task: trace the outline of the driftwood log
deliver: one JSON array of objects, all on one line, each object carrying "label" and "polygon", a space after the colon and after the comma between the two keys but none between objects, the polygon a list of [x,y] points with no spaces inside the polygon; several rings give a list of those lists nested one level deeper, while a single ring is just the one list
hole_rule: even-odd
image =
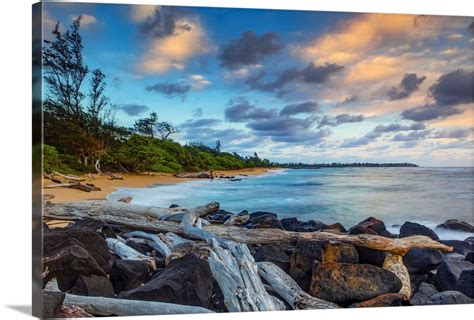
[{"label": "driftwood log", "polygon": [[70,294],[66,294],[64,301],[64,305],[69,306],[77,306],[94,315],[101,316],[129,316],[152,315],[175,314],[213,313],[213,311],[200,307],[159,302],[134,300],[119,299],[102,297],[81,296]]},{"label": "driftwood log", "polygon": [[337,304],[316,298],[303,291],[293,279],[280,268],[273,263],[264,261],[266,262],[257,262],[258,273],[268,282],[275,292],[279,294],[294,310],[313,309],[329,309],[340,308]]},{"label": "driftwood log", "polygon": [[153,257],[150,257],[143,254],[128,246],[124,243],[117,239],[107,238],[106,242],[110,250],[123,259],[143,261],[146,262],[154,271],[156,268],[156,263]]}]

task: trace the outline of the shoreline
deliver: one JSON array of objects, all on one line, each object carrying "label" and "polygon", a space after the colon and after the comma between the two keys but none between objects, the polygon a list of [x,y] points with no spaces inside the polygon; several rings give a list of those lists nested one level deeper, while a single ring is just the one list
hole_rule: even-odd
[{"label": "shoreline", "polygon": [[[183,183],[186,182],[200,180],[195,178],[176,178],[172,174],[166,173],[153,172],[149,174],[142,174],[120,173],[124,180],[111,180],[106,176],[101,176],[97,174],[91,174],[80,176],[85,179],[84,183],[91,183],[102,190],[100,191],[85,192],[77,189],[61,188],[42,188],[43,194],[50,194],[54,196],[49,202],[58,203],[73,201],[88,200],[103,200],[111,193],[116,191],[121,188],[142,188],[154,185],[163,185]],[[281,170],[281,168],[245,168],[247,169],[229,170],[215,170],[214,175],[239,176],[245,175],[250,176],[258,176],[266,174],[274,170]],[[49,185],[54,183],[48,179],[43,178],[42,185]]]}]

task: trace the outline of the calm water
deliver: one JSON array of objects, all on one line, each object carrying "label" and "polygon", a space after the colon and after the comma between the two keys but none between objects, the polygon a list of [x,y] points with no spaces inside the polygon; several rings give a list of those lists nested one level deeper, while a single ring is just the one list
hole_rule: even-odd
[{"label": "calm water", "polygon": [[243,210],[254,211],[268,211],[277,213],[279,217],[297,217],[303,221],[313,219],[328,223],[341,222],[347,228],[372,215],[384,221],[387,226],[401,224],[407,220],[421,223],[431,227],[451,218],[460,219],[474,224],[473,202],[474,198],[474,168],[329,168],[316,170],[278,170],[266,175],[255,177],[242,177],[243,181],[235,182],[224,180],[201,180],[173,185],[164,185],[145,188],[122,188],[108,197],[113,201],[125,196],[132,196],[135,204],[169,207],[173,202],[186,207],[193,207],[212,201],[219,201],[223,209],[237,213]]}]

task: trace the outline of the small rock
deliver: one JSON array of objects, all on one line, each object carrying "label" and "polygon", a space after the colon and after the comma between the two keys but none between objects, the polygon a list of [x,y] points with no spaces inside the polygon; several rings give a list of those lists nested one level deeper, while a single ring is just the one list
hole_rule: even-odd
[{"label": "small rock", "polygon": [[129,196],[125,196],[127,197],[124,197],[118,200],[119,202],[130,203],[133,199],[133,197]]},{"label": "small rock", "polygon": [[413,236],[420,235],[426,236],[434,240],[439,240],[439,238],[435,232],[429,228],[420,224],[412,222],[407,221],[401,226],[399,236],[400,238],[404,238],[409,236]]},{"label": "small rock", "polygon": [[439,305],[462,304],[469,304],[474,303],[474,299],[472,299],[468,297],[462,293],[458,291],[443,291],[431,296],[427,304],[432,305]]},{"label": "small rock", "polygon": [[309,293],[313,296],[325,300],[341,304],[348,304],[368,300],[387,293],[398,293],[402,286],[400,279],[393,273],[384,269],[374,266],[366,264],[323,263],[315,263],[314,266]]},{"label": "small rock", "polygon": [[110,297],[114,297],[115,295],[112,284],[108,278],[104,276],[98,276],[94,275],[90,276],[86,276],[80,275],[73,286],[69,291],[69,293],[86,296],[95,296]]},{"label": "small rock", "polygon": [[322,241],[299,240],[296,245],[291,255],[290,260],[290,268],[289,272],[290,276],[294,279],[303,290],[307,292],[310,286],[312,271],[314,261],[322,261],[323,251],[327,243],[328,242]]},{"label": "small rock", "polygon": [[50,319],[57,318],[59,317],[59,313],[65,297],[65,293],[61,292],[53,292],[43,291],[43,297],[42,306],[43,318],[46,319]]},{"label": "small rock", "polygon": [[172,204],[168,207],[171,208],[177,208],[182,207],[178,204]]},{"label": "small rock", "polygon": [[397,293],[387,293],[374,298],[362,302],[356,303],[349,305],[349,308],[374,307],[384,307],[397,306],[401,306],[402,298],[401,294]]},{"label": "small rock", "polygon": [[474,269],[470,269],[466,270],[463,270],[461,273],[457,282],[456,290],[457,290],[461,292],[470,298],[474,298]]},{"label": "small rock", "polygon": [[149,269],[146,263],[142,261],[128,260],[117,260],[113,265],[110,272],[110,279],[113,286],[114,292],[118,294],[122,291],[132,290],[142,285],[147,282],[150,278],[150,274]]},{"label": "small rock", "polygon": [[285,218],[281,220],[281,222],[286,231],[305,232],[312,232],[320,230],[325,228],[327,226],[323,223],[318,221],[312,220],[306,222],[302,222],[300,221],[296,218]]},{"label": "small rock", "polygon": [[266,244],[268,245],[263,245],[257,248],[254,258],[256,262],[264,261],[268,261],[273,263],[278,266],[287,273],[288,273],[290,266],[289,257],[286,253],[284,249],[278,244]]},{"label": "small rock", "polygon": [[323,262],[349,263],[358,263],[359,261],[358,253],[354,245],[347,243],[335,243],[329,242],[326,246],[323,257]]},{"label": "small rock", "polygon": [[224,210],[221,209],[217,211],[206,216],[206,219],[210,222],[214,224],[222,224],[229,218],[233,215],[235,215],[233,213],[225,210]]},{"label": "small rock", "polygon": [[242,226],[244,226],[251,229],[258,228],[275,228],[284,230],[284,228],[280,221],[278,219],[276,214],[267,212],[255,212],[248,215],[250,216],[248,221]]},{"label": "small rock", "polygon": [[429,249],[425,249],[411,248],[408,252],[403,258],[403,263],[407,268],[409,272],[421,273],[436,269],[443,260],[444,259],[443,255],[439,250]]},{"label": "small rock", "polygon": [[467,232],[474,233],[474,226],[466,222],[455,219],[450,219],[439,225],[435,227],[437,228],[441,228],[451,230],[462,231]]},{"label": "small rock", "polygon": [[474,266],[472,263],[466,261],[452,260],[445,260],[440,266],[437,271],[435,279],[436,285],[440,291],[456,290],[458,280],[460,276],[462,271],[467,270],[473,270]]},{"label": "small rock", "polygon": [[335,231],[340,233],[344,233],[347,232],[347,231],[344,226],[340,223],[333,223],[335,224],[328,225],[321,230],[328,231]]},{"label": "small rock", "polygon": [[473,249],[471,249],[471,245],[469,242],[460,240],[441,240],[438,242],[440,242],[446,245],[453,247],[453,252],[461,254],[464,256]]},{"label": "small rock", "polygon": [[422,282],[413,296],[411,297],[410,302],[411,305],[424,305],[428,304],[430,297],[438,293],[438,291],[435,286],[429,283],[423,282]]},{"label": "small rock", "polygon": [[167,266],[163,272],[142,286],[130,291],[124,291],[120,293],[119,297],[127,299],[132,299],[150,301],[158,301],[179,304],[199,306],[209,308],[211,304],[211,297],[213,290],[213,278],[208,263],[198,258],[192,254],[189,254],[184,257],[173,259]]},{"label": "small rock", "polygon": [[359,226],[367,228],[372,230],[377,234],[381,236],[388,237],[392,237],[392,235],[386,229],[384,222],[374,217],[370,217],[365,220],[358,223],[357,226]]}]

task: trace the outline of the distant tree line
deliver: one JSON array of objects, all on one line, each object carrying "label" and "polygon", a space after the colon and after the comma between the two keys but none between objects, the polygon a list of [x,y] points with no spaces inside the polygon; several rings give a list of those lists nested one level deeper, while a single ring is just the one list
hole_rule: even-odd
[{"label": "distant tree line", "polygon": [[337,162],[329,163],[319,163],[309,164],[299,162],[301,163],[289,163],[279,164],[279,166],[284,168],[303,169],[308,169],[331,168],[335,168],[358,167],[418,167],[418,165],[410,163],[367,163],[369,162],[363,163],[335,163]]},{"label": "distant tree line", "polygon": [[160,121],[157,113],[153,112],[144,118],[137,120],[132,128],[126,128],[117,124],[114,117],[113,109],[104,93],[106,85],[104,73],[99,69],[90,70],[84,61],[82,38],[79,32],[81,17],[77,17],[67,31],[62,32],[58,22],[52,32],[53,40],[45,40],[43,52],[44,81],[48,89],[44,97],[43,106],[44,135],[43,156],[43,166],[45,171],[59,170],[65,172],[90,172],[104,169],[110,171],[121,170],[147,172],[152,171],[167,172],[194,171],[216,169],[235,169],[259,167],[270,167],[274,165],[268,159],[260,159],[256,153],[251,157],[243,157],[235,153],[222,152],[221,140],[217,140],[213,148],[200,143],[190,143],[184,146],[172,140],[172,136],[179,131],[168,121]]}]

